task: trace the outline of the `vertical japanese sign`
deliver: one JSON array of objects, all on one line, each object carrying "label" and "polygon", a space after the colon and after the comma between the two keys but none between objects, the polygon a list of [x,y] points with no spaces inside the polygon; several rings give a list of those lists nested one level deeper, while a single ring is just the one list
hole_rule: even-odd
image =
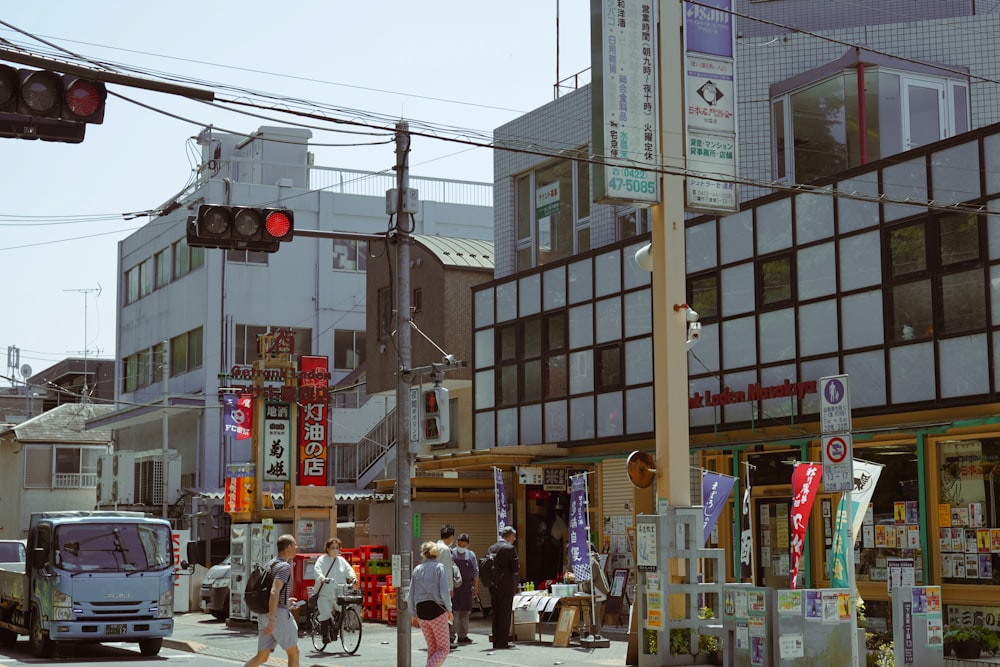
[{"label": "vertical japanese sign", "polygon": [[751,485],[748,469],[746,487],[743,495],[741,525],[740,568],[740,581],[753,583],[752,529],[751,502]]},{"label": "vertical japanese sign", "polygon": [[845,508],[843,497],[838,505],[834,532],[833,551],[833,565],[831,575],[831,588],[849,588],[848,566],[848,553],[852,546],[848,537],[847,522],[851,521],[853,541],[857,539],[862,529],[865,514],[873,496],[883,465],[854,459],[853,463],[854,469],[853,475],[854,487],[851,493],[851,509]]},{"label": "vertical japanese sign", "polygon": [[501,468],[494,468],[495,496],[497,516],[497,534],[499,539],[505,526],[510,525],[508,519],[508,508]]},{"label": "vertical japanese sign", "polygon": [[683,56],[685,107],[686,167],[686,207],[691,210],[711,212],[735,212],[740,207],[735,181],[737,173],[737,118],[734,49],[734,19],[731,0],[701,0],[698,4],[684,3],[685,52]]},{"label": "vertical japanese sign", "polygon": [[592,577],[589,549],[586,486],[586,475],[581,474],[571,477],[571,487],[569,521],[569,535],[570,563],[576,582],[590,581]]},{"label": "vertical japanese sign", "polygon": [[792,479],[793,505],[789,516],[789,523],[791,534],[790,548],[791,552],[790,587],[794,590],[805,543],[805,538],[809,517],[822,475],[822,465],[815,463],[796,463],[793,470]]},{"label": "vertical japanese sign", "polygon": [[656,1],[652,0],[591,0],[592,34],[593,110],[592,126],[594,151],[605,160],[593,166],[595,202],[655,205],[660,202],[658,168],[660,163],[659,118],[659,88]]},{"label": "vertical japanese sign", "polygon": [[327,356],[302,356],[300,360],[299,405],[299,432],[298,436],[299,456],[298,485],[328,486],[327,461],[328,463],[327,402],[329,372]]},{"label": "vertical japanese sign", "polygon": [[707,544],[709,536],[727,502],[736,480],[734,477],[713,472],[702,471],[703,528],[703,545]]},{"label": "vertical japanese sign", "polygon": [[288,482],[291,477],[291,439],[290,406],[285,403],[265,403],[264,431],[262,435],[263,461],[262,477],[263,481]]}]

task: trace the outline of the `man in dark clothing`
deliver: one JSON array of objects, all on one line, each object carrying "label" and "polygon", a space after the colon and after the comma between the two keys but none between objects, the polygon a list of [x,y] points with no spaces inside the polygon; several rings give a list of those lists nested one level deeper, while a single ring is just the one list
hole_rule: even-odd
[{"label": "man in dark clothing", "polygon": [[514,543],[516,539],[516,532],[513,527],[505,526],[501,533],[501,540],[490,547],[488,552],[496,555],[497,575],[495,585],[490,588],[492,604],[492,641],[494,649],[506,649],[515,647],[509,641],[511,625],[513,600],[519,581],[519,560]]}]

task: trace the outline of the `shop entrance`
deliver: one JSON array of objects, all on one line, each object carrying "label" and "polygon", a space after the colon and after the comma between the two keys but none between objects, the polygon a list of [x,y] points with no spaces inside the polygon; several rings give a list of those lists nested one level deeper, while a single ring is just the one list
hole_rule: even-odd
[{"label": "shop entrance", "polygon": [[561,491],[548,491],[538,488],[529,487],[527,491],[526,532],[526,579],[535,583],[536,587],[540,587],[546,580],[561,580],[561,576],[567,569],[566,547],[568,542],[569,494]]}]

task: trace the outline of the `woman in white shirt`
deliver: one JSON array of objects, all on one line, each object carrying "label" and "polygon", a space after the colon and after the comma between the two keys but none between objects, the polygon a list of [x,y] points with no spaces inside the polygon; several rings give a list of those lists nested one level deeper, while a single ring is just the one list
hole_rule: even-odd
[{"label": "woman in white shirt", "polygon": [[333,634],[332,613],[341,611],[336,601],[338,590],[342,590],[346,585],[355,586],[357,581],[353,568],[347,560],[339,555],[342,543],[338,537],[330,537],[325,544],[325,553],[318,558],[314,567],[316,587],[322,586],[319,590],[317,601],[318,617],[321,623],[321,631],[325,641],[330,642],[337,638]]}]

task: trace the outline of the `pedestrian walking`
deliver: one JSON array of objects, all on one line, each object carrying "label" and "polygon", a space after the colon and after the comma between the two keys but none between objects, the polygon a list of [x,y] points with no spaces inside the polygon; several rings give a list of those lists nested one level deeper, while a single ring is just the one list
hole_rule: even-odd
[{"label": "pedestrian walking", "polygon": [[325,642],[329,643],[337,639],[334,629],[333,614],[341,611],[336,599],[346,586],[356,586],[357,578],[351,565],[341,554],[342,541],[336,537],[330,537],[325,544],[324,553],[317,560],[314,566],[316,577],[315,581],[319,591],[316,602],[322,635]]},{"label": "pedestrian walking", "polygon": [[423,634],[427,647],[428,654],[426,667],[438,667],[444,663],[450,651],[450,624],[454,622],[449,584],[453,574],[438,560],[439,554],[437,543],[427,541],[420,547],[424,561],[413,570],[407,597],[407,604]]},{"label": "pedestrian walking", "polygon": [[[449,592],[453,597],[453,592],[456,586],[454,575],[455,570],[452,551],[454,542],[455,528],[450,524],[446,524],[441,527],[440,532],[441,539],[437,542],[438,552],[437,560],[443,564],[447,573],[449,573]],[[457,648],[457,638],[452,627],[450,638],[451,648],[453,649]]]},{"label": "pedestrian walking", "polygon": [[494,649],[502,649],[515,648],[510,641],[510,635],[513,601],[519,580],[519,560],[514,544],[516,537],[516,530],[510,526],[505,526],[501,532],[501,539],[489,548],[488,552],[495,555],[497,570],[495,585],[490,588],[493,612],[492,625],[492,643]]},{"label": "pedestrian walking", "polygon": [[456,539],[457,544],[452,555],[453,561],[462,576],[462,584],[453,591],[453,609],[455,618],[454,629],[457,644],[469,644],[475,642],[468,636],[470,617],[479,582],[479,571],[477,558],[475,553],[470,547],[470,536],[466,533],[462,533]]},{"label": "pedestrian walking", "polygon": [[266,662],[276,646],[280,646],[286,653],[288,667],[299,667],[298,630],[297,624],[289,609],[289,604],[297,601],[294,597],[290,597],[292,574],[291,562],[297,550],[296,538],[288,533],[279,537],[277,541],[278,554],[268,565],[273,577],[269,601],[269,612],[258,615],[258,651],[243,667],[258,667]]}]

